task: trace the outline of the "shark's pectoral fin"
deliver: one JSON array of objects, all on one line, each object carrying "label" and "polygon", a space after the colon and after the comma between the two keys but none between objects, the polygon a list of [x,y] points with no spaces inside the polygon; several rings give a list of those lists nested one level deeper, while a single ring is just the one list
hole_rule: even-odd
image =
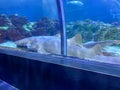
[{"label": "shark's pectoral fin", "polygon": [[102,54],[102,49],[101,45],[98,44],[93,47],[89,49],[89,53],[91,53],[93,55],[98,55]]},{"label": "shark's pectoral fin", "polygon": [[96,45],[93,47],[88,49],[90,50],[87,50],[86,55],[85,57],[88,58],[92,59],[97,55],[102,55],[102,49],[100,45],[98,44]]},{"label": "shark's pectoral fin", "polygon": [[43,49],[38,49],[37,52],[41,54],[51,54],[47,52]]},{"label": "shark's pectoral fin", "polygon": [[39,45],[39,46],[37,50],[38,53],[43,54],[51,54],[47,52],[42,45]]}]

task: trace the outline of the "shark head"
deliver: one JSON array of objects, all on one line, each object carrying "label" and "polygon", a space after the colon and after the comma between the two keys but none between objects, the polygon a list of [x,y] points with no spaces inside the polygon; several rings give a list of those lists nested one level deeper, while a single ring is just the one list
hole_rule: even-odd
[{"label": "shark head", "polygon": [[29,38],[27,38],[20,40],[16,41],[15,43],[19,49],[20,48],[25,49],[25,48],[28,49],[32,47],[30,46],[36,46],[32,44],[35,44],[36,40],[36,38],[32,37]]},{"label": "shark head", "polygon": [[14,43],[18,46],[16,47],[26,47],[27,43],[28,43],[28,39],[26,37],[25,39],[19,40]]}]

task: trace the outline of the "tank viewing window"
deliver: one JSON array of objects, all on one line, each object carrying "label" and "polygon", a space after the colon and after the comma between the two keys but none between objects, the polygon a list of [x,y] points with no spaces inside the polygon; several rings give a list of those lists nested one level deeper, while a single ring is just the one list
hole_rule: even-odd
[{"label": "tank viewing window", "polygon": [[26,50],[33,51],[45,54],[51,53],[56,54],[60,54],[60,33],[61,27],[59,21],[58,10],[56,2],[56,0],[0,0],[0,46],[10,47],[15,48],[21,49],[21,48]]},{"label": "tank viewing window", "polygon": [[[67,55],[90,60],[94,61],[111,63],[118,64],[120,63],[120,1],[118,0],[60,0],[64,2],[65,15],[66,19],[67,41]],[[45,54],[60,54],[61,52],[61,44],[60,31],[62,30],[62,26],[60,23],[60,19],[59,15],[60,11],[58,11],[57,0],[0,0],[0,46],[2,46],[26,50],[40,53]],[[5,4],[10,3],[7,5]]]},{"label": "tank viewing window", "polygon": [[64,0],[64,4],[66,19],[67,41],[68,39],[68,56],[74,56],[80,58],[88,59],[94,61],[103,62],[107,63],[120,64],[120,1],[118,0]]}]

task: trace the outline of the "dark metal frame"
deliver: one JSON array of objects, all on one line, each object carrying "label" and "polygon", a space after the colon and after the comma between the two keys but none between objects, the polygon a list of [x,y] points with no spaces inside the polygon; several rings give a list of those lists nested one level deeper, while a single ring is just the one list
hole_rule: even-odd
[{"label": "dark metal frame", "polygon": [[104,63],[94,61],[90,61],[85,59],[81,59],[73,57],[68,57],[70,56],[66,57],[61,56],[57,55],[59,56],[55,55],[51,55],[39,54],[40,53],[26,51],[7,48],[0,47],[0,54],[4,54],[17,57],[24,58],[32,60],[37,61],[48,63],[49,63],[62,66],[68,67],[72,68],[79,69],[83,70],[88,71],[99,73],[112,76],[116,77],[120,77],[120,65],[116,64]]},{"label": "dark metal frame", "polygon": [[63,56],[67,56],[67,42],[66,29],[65,17],[64,10],[63,0],[56,0],[58,8],[59,17],[61,28],[62,29],[61,32],[61,55]]}]

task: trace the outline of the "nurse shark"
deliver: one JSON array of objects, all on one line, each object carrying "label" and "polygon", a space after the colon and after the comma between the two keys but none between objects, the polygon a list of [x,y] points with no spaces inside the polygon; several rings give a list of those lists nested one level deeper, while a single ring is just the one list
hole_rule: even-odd
[{"label": "nurse shark", "polygon": [[[26,47],[28,50],[35,51],[42,54],[59,54],[60,56],[61,50],[61,42],[60,37],[54,36],[34,36],[36,37],[31,37],[20,40],[15,42],[15,44],[19,47]],[[82,43],[81,36],[82,35],[78,34],[73,37],[74,38],[67,39],[67,52],[68,56],[73,56],[81,58],[92,58],[94,55],[99,54],[100,54],[101,50],[101,49],[100,45],[96,45],[91,48],[89,48],[89,49],[83,46]]]},{"label": "nurse shark", "polygon": [[[114,42],[114,40],[109,42],[95,43],[96,42],[89,44],[85,44],[85,46],[82,42],[82,38],[80,34],[76,34],[75,36],[69,39],[67,39],[67,54],[68,56],[72,56],[80,58],[87,58],[94,59],[94,58],[97,54],[98,56],[102,55],[102,50],[103,46],[108,45],[116,44],[120,44],[120,43],[119,39],[118,41],[115,40]],[[29,50],[32,51],[33,51],[43,54],[59,54],[60,56],[61,50],[61,42],[60,37],[56,36],[33,36],[35,37],[31,37],[16,41],[15,43],[17,46],[18,47],[24,47]]]}]

